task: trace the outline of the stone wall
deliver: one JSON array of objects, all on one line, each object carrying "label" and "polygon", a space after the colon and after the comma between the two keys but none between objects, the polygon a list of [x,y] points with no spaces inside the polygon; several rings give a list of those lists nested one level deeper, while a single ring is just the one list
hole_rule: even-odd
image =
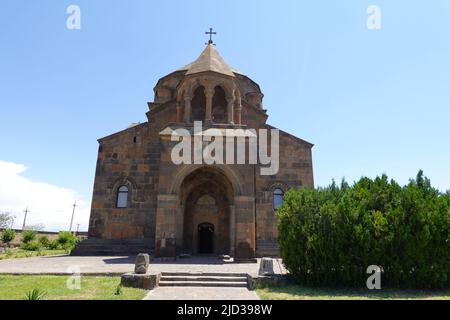
[{"label": "stone wall", "polygon": [[256,197],[256,230],[257,256],[278,256],[279,252],[277,241],[277,225],[276,216],[273,204],[273,191],[278,188],[286,192],[291,188],[300,188],[305,187],[310,188],[314,187],[311,149],[312,145],[287,133],[280,131],[280,166],[278,174],[273,176],[266,176],[256,175],[256,188],[257,192]]},{"label": "stone wall", "polygon": [[[144,123],[100,140],[92,205],[89,232],[90,237],[106,239],[131,239],[154,238],[155,210],[156,197],[155,188],[157,184],[159,161],[159,145],[149,142],[157,139],[146,123]],[[117,193],[118,188],[123,185],[129,186],[128,207],[124,209],[116,208]]]}]

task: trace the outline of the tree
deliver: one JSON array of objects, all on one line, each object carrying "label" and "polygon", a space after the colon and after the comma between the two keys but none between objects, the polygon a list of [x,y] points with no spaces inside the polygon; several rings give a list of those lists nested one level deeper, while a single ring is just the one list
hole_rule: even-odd
[{"label": "tree", "polygon": [[293,276],[300,284],[314,286],[361,287],[366,285],[367,275],[367,266],[376,265],[382,269],[384,287],[402,288],[437,289],[450,288],[450,196],[440,192],[432,186],[421,170],[406,186],[401,186],[384,175],[374,179],[362,178],[351,186],[344,183],[339,187],[334,183],[328,187],[316,189],[293,189],[286,193],[283,206],[277,210],[280,251],[284,264]]},{"label": "tree", "polygon": [[2,242],[6,244],[8,244],[15,239],[16,234],[14,230],[10,229],[6,229],[3,231],[2,238]]},{"label": "tree", "polygon": [[14,216],[8,212],[2,212],[4,213],[0,213],[0,229],[4,229],[9,228],[11,227],[14,221]]},{"label": "tree", "polygon": [[50,241],[48,237],[49,236],[42,236],[38,238],[38,242],[43,246],[41,247],[45,247],[45,248],[49,247]]},{"label": "tree", "polygon": [[22,232],[22,242],[26,244],[31,242],[35,240],[37,232],[33,230],[26,230]]},{"label": "tree", "polygon": [[73,250],[75,246],[78,241],[78,238],[70,232],[65,231],[61,231],[58,236],[57,242],[58,242],[61,247],[68,251],[69,251]]}]

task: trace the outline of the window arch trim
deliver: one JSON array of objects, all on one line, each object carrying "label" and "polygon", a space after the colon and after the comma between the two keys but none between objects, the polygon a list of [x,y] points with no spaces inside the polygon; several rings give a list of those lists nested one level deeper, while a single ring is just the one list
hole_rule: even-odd
[{"label": "window arch trim", "polygon": [[120,187],[124,186],[128,187],[128,208],[132,202],[138,202],[142,201],[140,193],[139,194],[139,189],[135,181],[132,177],[122,176],[110,183],[107,188],[107,191],[109,195],[111,205],[115,208],[117,208],[117,198]]},{"label": "window arch trim", "polygon": [[284,201],[284,196],[288,190],[290,188],[286,184],[280,181],[277,181],[267,187],[266,191],[269,193],[269,198],[272,204],[272,209],[274,213],[279,207],[280,206],[277,207],[275,203],[275,193],[278,189],[279,194],[281,191],[281,203],[285,202]]}]

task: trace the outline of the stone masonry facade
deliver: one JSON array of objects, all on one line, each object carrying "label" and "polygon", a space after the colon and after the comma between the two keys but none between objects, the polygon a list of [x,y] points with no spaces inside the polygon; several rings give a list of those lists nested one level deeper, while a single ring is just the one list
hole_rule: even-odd
[{"label": "stone masonry facade", "polygon": [[154,102],[148,103],[147,122],[133,125],[125,130],[100,139],[89,227],[89,238],[79,244],[74,253],[79,255],[95,253],[132,253],[146,251],[154,255],[171,257],[181,254],[225,254],[244,259],[259,256],[277,256],[279,252],[277,242],[277,231],[274,199],[276,192],[283,193],[292,188],[313,187],[312,144],[280,130],[280,163],[278,174],[265,176],[260,174],[260,165],[256,164],[174,164],[171,157],[172,148],[179,142],[172,141],[170,131],[180,128],[193,132],[194,121],[201,121],[205,127],[222,130],[227,128],[256,129],[275,129],[266,123],[268,116],[263,106],[263,95],[257,83],[225,63],[213,45],[209,44],[195,62],[160,79],[154,88],[155,96]]}]

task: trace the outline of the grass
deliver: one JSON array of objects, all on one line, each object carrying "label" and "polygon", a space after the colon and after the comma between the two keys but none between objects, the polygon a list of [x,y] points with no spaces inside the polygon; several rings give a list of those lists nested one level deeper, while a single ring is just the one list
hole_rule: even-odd
[{"label": "grass", "polygon": [[35,289],[46,293],[44,299],[47,300],[142,300],[148,291],[142,289],[126,288],[121,287],[120,294],[116,294],[120,283],[120,277],[95,277],[81,276],[81,285],[79,290],[72,290],[68,288],[67,282],[71,283],[69,276],[33,276],[29,275],[23,276],[0,276],[0,300],[25,300],[28,294]]},{"label": "grass", "polygon": [[27,258],[41,256],[45,256],[62,255],[67,254],[67,250],[46,250],[32,251],[28,251],[20,249],[9,249],[6,253],[0,254],[0,260],[14,259]]},{"label": "grass", "polygon": [[257,294],[264,300],[375,300],[407,300],[411,299],[418,300],[450,300],[450,290],[440,291],[401,290],[381,289],[383,290],[344,289],[309,288],[296,285],[287,285],[285,286],[277,286],[261,288],[257,289]]}]

